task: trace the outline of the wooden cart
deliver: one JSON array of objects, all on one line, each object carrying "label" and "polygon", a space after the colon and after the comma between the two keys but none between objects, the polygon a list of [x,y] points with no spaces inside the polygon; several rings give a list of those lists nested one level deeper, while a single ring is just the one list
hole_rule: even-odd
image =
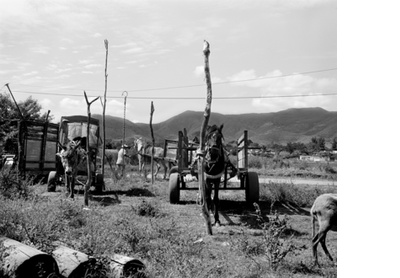
[{"label": "wooden cart", "polygon": [[56,169],[56,157],[59,128],[57,124],[46,122],[42,122],[22,120],[18,122],[19,137],[18,140],[18,169],[21,175],[24,176],[28,173],[31,175],[40,176],[47,176],[48,173]]},{"label": "wooden cart", "polygon": [[[190,166],[195,158],[195,152],[199,146],[198,144],[189,141],[185,131],[184,132],[180,131],[178,135],[178,140],[165,140],[165,158],[175,162],[178,165],[171,169],[169,180],[169,195],[170,203],[174,204],[179,203],[180,195],[180,190],[198,190],[197,169],[191,169]],[[243,135],[236,141],[237,145],[237,172],[236,176],[239,182],[228,182],[232,172],[231,168],[226,166],[223,178],[220,186],[220,190],[245,190],[246,201],[250,203],[257,202],[259,201],[259,181],[257,173],[248,171],[248,134],[246,129]],[[189,183],[195,179],[196,183]],[[194,172],[196,173],[194,175],[190,174]]]},{"label": "wooden cart", "polygon": [[[74,115],[76,116],[63,116],[60,121],[59,128],[59,141],[61,145],[65,145],[70,141],[77,137],[86,137],[89,141],[89,151],[91,155],[91,161],[94,165],[94,169],[92,173],[92,184],[98,192],[102,192],[104,189],[104,180],[103,175],[99,173],[101,165],[99,162],[98,155],[100,142],[99,129],[99,120],[91,117],[89,137],[87,134],[87,116]],[[57,184],[62,184],[64,177],[64,170],[60,160],[57,156],[57,161],[56,170],[50,172],[48,176],[48,191],[54,191]],[[85,166],[85,170],[78,171],[75,184],[84,186],[87,179],[87,169]],[[61,147],[59,145],[58,152],[61,152]]]}]

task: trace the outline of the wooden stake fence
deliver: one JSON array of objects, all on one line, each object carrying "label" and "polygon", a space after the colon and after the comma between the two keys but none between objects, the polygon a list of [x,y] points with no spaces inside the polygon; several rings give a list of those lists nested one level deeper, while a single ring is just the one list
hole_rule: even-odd
[{"label": "wooden stake fence", "polygon": [[153,101],[151,103],[150,121],[150,128],[152,140],[151,160],[151,181],[153,185],[154,183],[154,151],[155,141],[154,137],[153,128],[152,124],[153,114],[155,110],[154,108]]},{"label": "wooden stake fence", "polygon": [[208,210],[208,206],[206,196],[206,191],[204,173],[204,160],[203,156],[205,147],[205,134],[208,124],[211,112],[212,92],[210,72],[208,59],[210,52],[210,46],[208,42],[204,40],[203,54],[204,54],[205,65],[204,67],[207,86],[207,95],[205,111],[200,133],[200,148],[201,154],[198,158],[198,166],[199,186],[203,202],[202,203],[202,214],[205,220],[207,233],[208,235],[212,235],[212,228],[210,214]]},{"label": "wooden stake fence", "polygon": [[91,118],[90,105],[100,97],[96,98],[90,102],[89,102],[85,91],[84,90],[84,94],[87,105],[87,112],[88,116],[87,123],[87,134],[86,145],[87,165],[87,179],[86,184],[84,190],[84,202],[85,206],[89,206],[88,199],[88,192],[91,186],[92,181],[91,160],[91,153],[89,148],[90,144],[89,145],[90,137],[90,122]]},{"label": "wooden stake fence", "polygon": [[104,43],[106,50],[105,69],[105,84],[104,99],[104,103],[102,103],[103,109],[102,119],[103,125],[102,123],[103,129],[103,145],[102,149],[101,168],[101,173],[104,177],[104,167],[105,161],[104,163],[105,155],[106,133],[105,129],[106,123],[105,117],[106,109],[106,104],[107,84],[107,80],[108,76],[107,72],[108,52],[108,40],[106,39],[105,38]]}]

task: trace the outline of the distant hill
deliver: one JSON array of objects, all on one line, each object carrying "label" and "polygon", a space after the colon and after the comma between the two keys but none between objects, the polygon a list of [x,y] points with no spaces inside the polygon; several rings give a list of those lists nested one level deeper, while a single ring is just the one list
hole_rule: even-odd
[{"label": "distant hill", "polygon": [[[237,139],[243,134],[243,130],[247,129],[251,140],[265,145],[269,143],[275,143],[284,144],[288,142],[301,142],[306,143],[310,141],[312,137],[318,136],[323,137],[328,141],[337,136],[337,112],[333,112],[327,111],[321,108],[295,108],[272,113],[257,113],[234,115],[227,115],[216,113],[212,113],[208,124],[215,124],[219,125],[224,124],[223,132],[226,143]],[[199,135],[204,112],[186,111],[163,122],[153,125],[155,137],[158,142],[162,142],[165,139],[173,139],[177,138],[178,131],[186,128],[190,139]],[[119,139],[123,137],[123,118],[107,116],[106,121],[106,136],[110,139]],[[141,136],[148,139],[151,138],[149,124],[140,123],[136,123],[126,120],[126,138],[131,138],[134,136]],[[101,120],[101,115],[95,114],[93,117]]]}]

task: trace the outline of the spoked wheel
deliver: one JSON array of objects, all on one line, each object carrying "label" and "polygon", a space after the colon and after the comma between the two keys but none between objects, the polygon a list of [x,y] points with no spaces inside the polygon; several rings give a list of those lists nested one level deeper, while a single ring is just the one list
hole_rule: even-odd
[{"label": "spoked wheel", "polygon": [[180,177],[179,173],[172,173],[169,178],[169,196],[170,202],[171,204],[175,204],[179,203],[180,195],[180,187],[179,189],[180,181]]},{"label": "spoked wheel", "polygon": [[246,185],[246,201],[251,204],[259,201],[259,183],[258,174],[254,172],[248,172],[247,175],[246,179],[245,177]]}]

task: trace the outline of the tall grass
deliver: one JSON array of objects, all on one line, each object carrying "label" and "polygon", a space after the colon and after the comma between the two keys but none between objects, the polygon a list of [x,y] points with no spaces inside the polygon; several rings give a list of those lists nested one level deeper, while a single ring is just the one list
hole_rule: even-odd
[{"label": "tall grass", "polygon": [[[266,157],[256,156],[249,156],[248,159],[249,159],[248,164],[250,171],[254,171],[261,175],[269,176],[286,177],[318,178],[336,180],[337,176],[337,162],[322,162],[304,161],[297,158],[281,158],[275,159]],[[234,164],[235,158],[233,158],[232,161]]]},{"label": "tall grass", "polygon": [[[249,236],[244,226],[242,234],[237,234],[233,228],[239,228],[227,226],[210,237],[205,236],[200,210],[195,204],[181,205],[168,205],[167,182],[158,181],[155,185],[151,185],[139,176],[122,179],[113,183],[110,177],[107,181],[107,187],[112,196],[93,196],[89,209],[84,211],[81,196],[77,195],[76,200],[67,199],[59,193],[43,194],[46,186],[33,185],[28,181],[21,181],[19,189],[12,191],[7,183],[10,179],[0,179],[3,189],[0,193],[0,235],[8,237],[36,247],[45,252],[50,253],[56,248],[54,243],[62,244],[96,258],[107,267],[101,269],[97,264],[96,277],[107,277],[111,274],[108,268],[110,254],[116,253],[139,259],[147,266],[143,273],[148,277],[289,277],[301,268],[305,276],[323,276],[322,271],[314,271],[310,264],[304,263],[303,254],[297,254],[302,245],[297,243],[287,236],[287,231],[294,228],[287,225],[289,219],[279,215],[258,228],[262,232],[257,236]],[[309,207],[315,195],[320,194],[320,189],[310,188],[306,189],[288,184],[284,185],[269,183],[261,186],[261,202],[291,202]],[[295,266],[286,266],[287,260],[296,260]],[[308,238],[300,237],[295,240],[309,242]],[[95,201],[114,198],[116,202]],[[331,273],[335,273],[335,268],[327,268]]]}]

